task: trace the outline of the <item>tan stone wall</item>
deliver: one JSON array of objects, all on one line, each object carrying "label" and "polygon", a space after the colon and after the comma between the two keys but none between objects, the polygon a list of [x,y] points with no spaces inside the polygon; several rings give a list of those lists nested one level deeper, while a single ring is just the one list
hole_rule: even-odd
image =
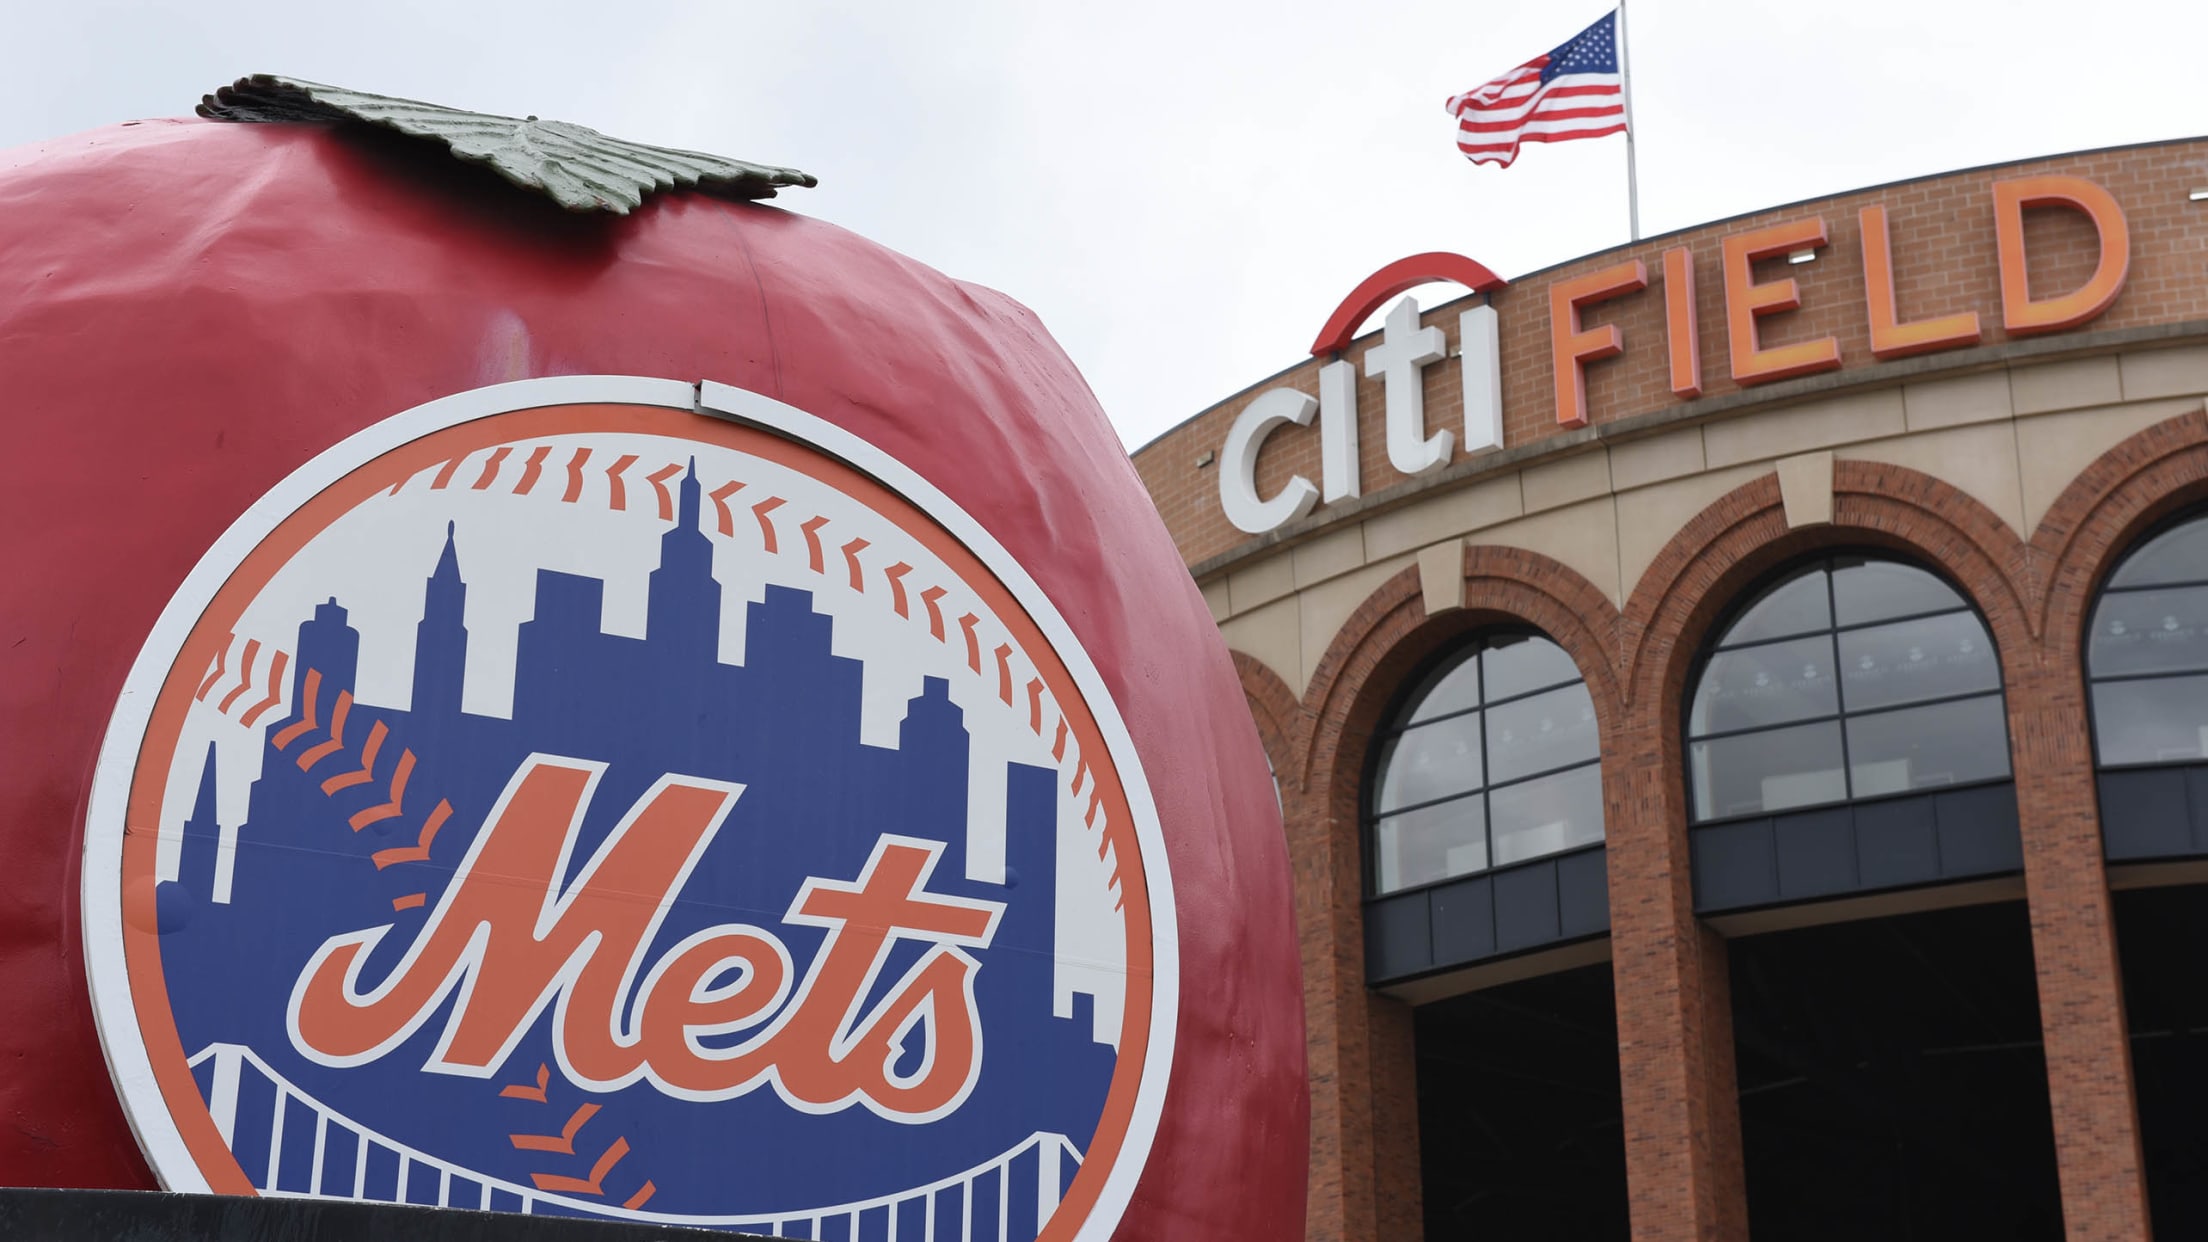
[{"label": "tan stone wall", "polygon": [[1344,620],[1377,584],[1412,562],[1419,550],[1453,539],[1538,552],[1574,569],[1621,607],[1659,552],[1691,517],[1747,480],[1773,471],[1781,458],[1827,449],[1838,459],[1903,464],[1945,480],[1995,513],[2019,539],[2029,539],[2053,501],[2087,463],[2134,432],[2200,407],[2208,390],[2208,341],[1924,379],[1743,413],[1613,446],[1595,444],[1414,498],[1394,508],[1342,523],[1300,543],[1247,558],[1201,582],[1231,648],[1257,658],[1299,694]]}]

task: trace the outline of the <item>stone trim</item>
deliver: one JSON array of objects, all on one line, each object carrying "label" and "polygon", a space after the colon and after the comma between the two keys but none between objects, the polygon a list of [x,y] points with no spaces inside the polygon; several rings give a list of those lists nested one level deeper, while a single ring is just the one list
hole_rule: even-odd
[{"label": "stone trim", "polygon": [[1768,411],[1831,395],[1888,387],[1926,378],[1959,377],[2015,365],[2114,353],[2142,346],[2150,348],[2208,340],[2208,319],[2028,338],[1829,371],[1683,403],[1556,434],[1513,448],[1462,458],[1436,471],[1323,506],[1308,516],[1191,565],[1190,574],[1201,582],[1275,549],[1300,543],[1339,524],[1360,520],[1468,482],[1601,446],[1711,422],[1736,413]]}]

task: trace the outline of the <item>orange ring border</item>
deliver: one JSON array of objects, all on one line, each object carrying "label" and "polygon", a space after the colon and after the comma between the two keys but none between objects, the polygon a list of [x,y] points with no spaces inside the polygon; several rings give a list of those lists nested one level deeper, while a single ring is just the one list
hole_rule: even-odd
[{"label": "orange ring border", "polygon": [[163,681],[135,757],[122,841],[122,939],[132,1008],[164,1105],[212,1192],[252,1196],[260,1194],[218,1133],[192,1074],[168,1002],[154,915],[160,812],[181,729],[199,679],[245,608],[308,541],[368,499],[445,460],[508,441],[565,434],[622,433],[710,444],[770,460],[851,496],[918,539],[958,574],[1004,622],[1057,701],[1104,797],[1108,834],[1117,826],[1126,930],[1126,979],[1120,1049],[1098,1126],[1072,1184],[1038,1237],[1038,1242],[1065,1242],[1085,1223],[1124,1144],[1148,1051],[1154,968],[1146,870],[1120,774],[1079,686],[1027,611],[984,562],[917,505],[826,451],[771,432],[670,407],[600,402],[538,406],[493,413],[433,431],[359,464],[285,516],[233,569],[187,634]]}]

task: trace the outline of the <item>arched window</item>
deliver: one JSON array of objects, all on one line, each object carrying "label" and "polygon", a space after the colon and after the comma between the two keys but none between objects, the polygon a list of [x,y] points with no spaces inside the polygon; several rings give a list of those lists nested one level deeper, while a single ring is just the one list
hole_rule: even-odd
[{"label": "arched window", "polygon": [[2003,779],[2010,773],[2004,701],[1996,651],[1984,623],[1961,595],[1938,576],[1906,564],[1865,555],[1838,555],[1796,567],[1760,591],[1723,626],[1703,656],[1687,720],[1692,816],[1700,822]]},{"label": "arched window", "polygon": [[1554,642],[1533,633],[1488,634],[1451,654],[1416,685],[1378,737],[1377,760],[1367,795],[1372,887],[1377,896],[1600,843],[1603,836],[1598,734],[1591,697],[1572,659]]},{"label": "arched window", "polygon": [[2197,514],[2148,539],[2125,557],[2102,591],[2094,609],[2086,652],[2098,761],[2104,767],[2196,762],[2208,758],[2208,514]]}]

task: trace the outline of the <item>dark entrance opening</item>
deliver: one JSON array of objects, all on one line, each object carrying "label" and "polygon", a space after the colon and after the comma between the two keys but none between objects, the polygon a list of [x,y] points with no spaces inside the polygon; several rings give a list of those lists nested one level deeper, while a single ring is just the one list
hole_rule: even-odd
[{"label": "dark entrance opening", "polygon": [[1730,943],[1735,1042],[1750,1223],[1756,1242],[1805,1242],[1974,1238],[2059,1242],[2063,1232],[2027,911],[2019,901],[1745,936]]},{"label": "dark entrance opening", "polygon": [[2123,891],[2114,896],[2126,1013],[2130,1031],[2135,1090],[2154,1236],[2167,1239],[2208,1237],[2208,985],[2208,884]]},{"label": "dark entrance opening", "polygon": [[1605,963],[1506,984],[1426,1005],[1415,1013],[1425,1235],[1429,1242],[1504,1238],[1529,1242],[1599,1242],[1630,1237],[1612,969]]}]

